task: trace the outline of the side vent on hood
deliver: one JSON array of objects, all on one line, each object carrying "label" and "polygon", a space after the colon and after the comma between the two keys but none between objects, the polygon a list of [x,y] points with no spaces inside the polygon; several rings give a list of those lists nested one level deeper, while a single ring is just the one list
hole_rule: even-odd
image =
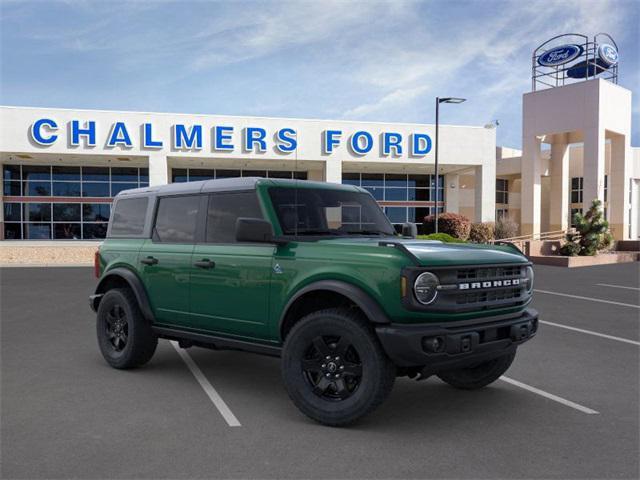
[{"label": "side vent on hood", "polygon": [[378,245],[384,247],[391,247],[396,248],[404,253],[416,266],[420,266],[421,264],[419,260],[404,244],[400,242],[388,241],[380,241]]}]

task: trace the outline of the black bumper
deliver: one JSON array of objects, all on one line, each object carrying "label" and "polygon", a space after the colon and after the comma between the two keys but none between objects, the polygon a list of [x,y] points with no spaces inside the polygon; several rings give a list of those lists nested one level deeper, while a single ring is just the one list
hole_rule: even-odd
[{"label": "black bumper", "polygon": [[396,365],[402,367],[424,367],[433,372],[470,366],[508,353],[534,336],[538,328],[538,312],[533,309],[527,309],[517,317],[503,318],[494,318],[490,320],[478,319],[470,321],[435,324],[407,325],[393,324],[377,327],[376,332],[387,354]]}]

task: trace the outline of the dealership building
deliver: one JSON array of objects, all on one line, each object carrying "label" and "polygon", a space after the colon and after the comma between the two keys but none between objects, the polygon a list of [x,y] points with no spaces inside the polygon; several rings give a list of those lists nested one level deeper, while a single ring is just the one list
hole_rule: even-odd
[{"label": "dealership building", "polygon": [[567,62],[578,60],[599,45],[587,39],[584,47],[576,44],[542,48],[534,57],[532,91],[523,95],[523,150],[496,146],[496,127],[440,125],[438,135],[439,176],[435,179],[435,125],[423,124],[381,123],[298,119],[16,107],[0,107],[0,166],[2,170],[0,222],[1,240],[96,240],[104,237],[113,197],[122,190],[168,183],[243,176],[299,179],[358,185],[368,190],[384,209],[392,223],[422,222],[425,216],[438,212],[458,212],[477,222],[508,216],[520,225],[520,234],[532,235],[569,229],[573,212],[585,211],[594,199],[601,199],[615,239],[637,239],[640,235],[640,149],[631,147],[631,91],[617,85],[617,63],[614,69],[586,71],[580,81],[566,82]]}]

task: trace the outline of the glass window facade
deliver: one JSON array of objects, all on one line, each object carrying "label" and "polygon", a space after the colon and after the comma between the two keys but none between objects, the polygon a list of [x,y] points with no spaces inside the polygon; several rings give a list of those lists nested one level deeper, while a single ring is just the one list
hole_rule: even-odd
[{"label": "glass window facade", "polygon": [[504,179],[496,179],[496,204],[508,204],[508,180]]},{"label": "glass window facade", "polygon": [[[343,173],[342,183],[362,187],[371,193],[376,200],[383,203],[385,213],[393,224],[398,226],[406,222],[422,224],[426,216],[435,214],[436,202],[439,213],[444,212],[444,176],[439,174],[437,189],[435,175],[364,173]],[[385,202],[400,202],[391,206]],[[407,205],[402,205],[403,201]]]},{"label": "glass window facade", "polygon": [[[112,197],[121,191],[127,189],[148,186],[148,169],[135,167],[52,166],[38,165],[15,165],[7,164],[2,166],[3,173],[4,217],[4,239],[100,239],[105,237],[110,214]],[[22,197],[43,197],[41,202],[33,198],[26,199]]]},{"label": "glass window facade", "polygon": [[277,178],[298,179],[303,180],[307,180],[307,172],[301,171],[260,170],[220,169],[188,168],[172,168],[171,181],[174,183],[225,178],[250,177]]},{"label": "glass window facade", "polygon": [[583,203],[583,177],[572,177],[571,180],[571,193],[570,191],[571,199],[571,203]]}]

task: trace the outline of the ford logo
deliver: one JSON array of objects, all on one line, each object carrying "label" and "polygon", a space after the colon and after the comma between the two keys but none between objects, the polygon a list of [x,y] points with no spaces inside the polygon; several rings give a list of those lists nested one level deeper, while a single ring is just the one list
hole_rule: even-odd
[{"label": "ford logo", "polygon": [[614,66],[618,61],[618,53],[617,49],[613,46],[609,44],[601,44],[598,49],[598,58],[608,66]]},{"label": "ford logo", "polygon": [[569,62],[580,56],[584,50],[582,46],[571,44],[568,44],[560,46],[548,50],[538,57],[538,65],[550,67],[561,65]]}]

